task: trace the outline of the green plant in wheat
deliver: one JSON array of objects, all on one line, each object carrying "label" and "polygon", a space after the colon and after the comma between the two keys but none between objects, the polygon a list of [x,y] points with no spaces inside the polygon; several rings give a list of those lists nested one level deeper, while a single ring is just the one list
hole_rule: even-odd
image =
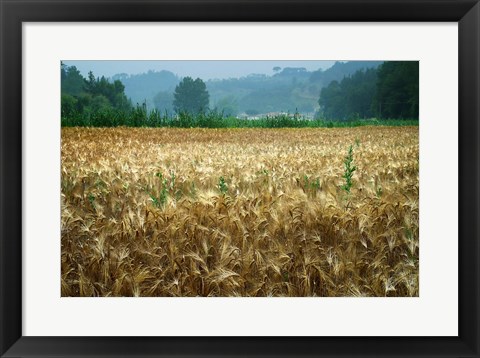
[{"label": "green plant in wheat", "polygon": [[344,159],[344,173],[342,177],[345,179],[345,184],[340,187],[347,192],[349,195],[351,189],[353,185],[353,175],[357,168],[353,163],[353,146],[351,145],[350,144],[348,152]]},{"label": "green plant in wheat", "polygon": [[225,195],[227,193],[228,189],[228,187],[223,176],[222,175],[219,179],[218,187],[221,193]]},{"label": "green plant in wheat", "polygon": [[[158,197],[153,194],[154,193],[149,192],[149,195],[154,206],[160,208],[160,207],[164,207],[167,201],[168,197],[168,180],[165,178],[163,178],[163,174],[158,172],[154,175],[159,178],[160,182],[159,192],[159,196]],[[172,179],[174,183],[174,173]]]}]

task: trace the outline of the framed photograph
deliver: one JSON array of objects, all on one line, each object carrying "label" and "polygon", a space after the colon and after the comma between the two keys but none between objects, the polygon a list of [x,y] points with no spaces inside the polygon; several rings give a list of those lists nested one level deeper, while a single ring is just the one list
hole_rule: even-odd
[{"label": "framed photograph", "polygon": [[479,157],[480,6],[477,1],[246,1],[25,1],[1,0],[1,155],[0,159],[1,305],[0,347],[1,357],[66,356],[315,356],[424,356],[479,357],[479,244],[478,239]]}]

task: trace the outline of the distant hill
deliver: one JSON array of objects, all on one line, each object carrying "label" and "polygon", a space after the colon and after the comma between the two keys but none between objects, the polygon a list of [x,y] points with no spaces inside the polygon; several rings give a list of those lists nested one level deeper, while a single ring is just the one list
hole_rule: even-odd
[{"label": "distant hill", "polygon": [[141,105],[146,99],[147,103],[152,103],[154,96],[161,92],[169,92],[173,93],[177,84],[182,80],[170,71],[162,70],[164,71],[150,71],[146,73],[134,75],[122,74],[117,74],[112,77],[112,80],[119,80],[125,85],[125,94],[131,99],[133,104],[139,103]]},{"label": "distant hill", "polygon": [[310,79],[311,82],[316,83],[322,87],[328,86],[330,82],[335,80],[340,81],[345,77],[353,74],[357,71],[361,69],[376,68],[385,61],[350,61],[348,62],[337,62],[331,67],[324,71],[321,70],[315,71],[311,74]]},{"label": "distant hill", "polygon": [[[334,80],[340,81],[360,69],[376,68],[384,61],[352,61],[348,62],[337,62],[331,67],[326,70],[309,71],[301,67],[295,67],[275,68],[276,73],[271,76],[260,74],[252,74],[245,77],[205,81],[210,95],[210,107],[223,110],[228,114],[235,115],[243,113],[254,114],[277,112],[298,112],[312,114],[318,107],[318,101],[321,89]],[[173,93],[181,78],[169,71],[151,71],[147,73],[136,75],[118,74],[112,77],[113,80],[120,80],[125,86],[125,94],[132,100],[133,104],[147,102],[147,108],[172,111]]]}]

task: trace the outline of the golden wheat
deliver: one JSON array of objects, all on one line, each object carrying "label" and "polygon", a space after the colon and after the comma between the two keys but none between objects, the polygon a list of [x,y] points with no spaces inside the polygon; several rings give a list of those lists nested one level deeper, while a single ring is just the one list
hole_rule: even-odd
[{"label": "golden wheat", "polygon": [[[419,247],[418,242],[419,155],[418,127],[363,127],[339,129],[146,129],[120,128],[112,129],[62,128],[61,217],[61,296],[418,296]],[[353,145],[355,171],[351,193],[342,190],[343,160],[350,145]]]}]

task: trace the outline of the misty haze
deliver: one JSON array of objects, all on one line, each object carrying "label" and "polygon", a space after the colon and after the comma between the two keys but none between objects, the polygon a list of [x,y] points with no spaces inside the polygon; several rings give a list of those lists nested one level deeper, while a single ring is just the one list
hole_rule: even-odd
[{"label": "misty haze", "polygon": [[[184,77],[199,78],[205,83],[209,96],[208,109],[215,110],[229,116],[244,118],[283,113],[298,113],[309,119],[321,117],[319,100],[322,89],[333,83],[339,83],[346,77],[357,81],[357,91],[362,87],[362,94],[357,96],[357,102],[347,114],[341,111],[328,115],[329,119],[373,118],[381,116],[381,103],[374,103],[375,91],[376,71],[382,61],[355,61],[345,62],[323,61],[67,61],[63,63],[65,74],[62,89],[65,96],[69,95],[78,96],[81,92],[75,81],[81,81],[81,77],[88,78],[90,73],[94,78],[103,79],[110,82],[120,81],[124,87],[124,93],[131,106],[142,105],[148,111],[157,110],[163,114],[167,113],[171,115],[175,113],[173,104],[175,88]],[[392,99],[401,103],[410,101],[410,106],[418,106],[418,98]],[[407,116],[409,120],[418,118],[418,113],[399,113],[394,119]],[[131,73],[144,68],[146,72],[138,73]],[[385,102],[391,103],[392,98],[387,98]],[[215,68],[219,72],[215,76]],[[412,82],[417,79],[413,75]],[[370,78],[357,78],[361,76]]]}]

